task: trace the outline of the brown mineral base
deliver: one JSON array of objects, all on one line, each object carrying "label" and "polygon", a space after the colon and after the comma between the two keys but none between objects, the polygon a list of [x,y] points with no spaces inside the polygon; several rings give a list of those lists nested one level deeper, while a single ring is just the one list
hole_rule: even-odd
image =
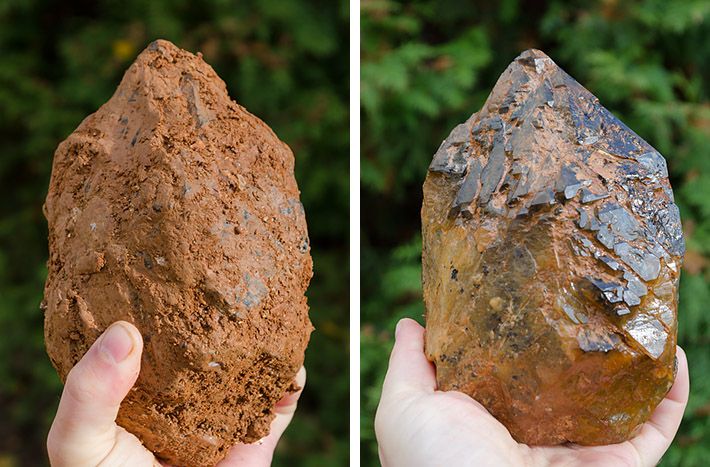
[{"label": "brown mineral base", "polygon": [[664,158],[598,103],[597,99],[540,51],[528,50],[515,59],[499,79],[482,109],[452,131],[434,156],[424,186],[422,214],[423,242],[423,281],[426,312],[426,354],[435,365],[439,389],[463,391],[481,403],[506,426],[517,441],[533,445],[552,445],[569,442],[595,446],[628,440],[662,400],[674,381],[677,322],[677,291],[684,246],[678,209],[675,205]]},{"label": "brown mineral base", "polygon": [[268,434],[275,403],[295,387],[291,384],[302,363],[311,328],[305,294],[312,272],[305,218],[293,172],[293,153],[265,124],[229,98],[225,84],[204,60],[160,39],[143,51],[125,74],[112,99],[85,120],[56,150],[45,212],[49,226],[49,273],[45,288],[45,338],[48,353],[62,380],[104,329],[117,320],[131,321],[141,331],[145,344],[139,379],[121,406],[117,422],[140,439],[157,457],[177,466],[210,466],[222,459],[233,444],[254,442]]}]

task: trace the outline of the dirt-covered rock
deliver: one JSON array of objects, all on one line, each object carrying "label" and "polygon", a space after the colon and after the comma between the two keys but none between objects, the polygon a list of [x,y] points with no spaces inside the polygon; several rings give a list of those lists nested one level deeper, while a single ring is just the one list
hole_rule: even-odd
[{"label": "dirt-covered rock", "polygon": [[304,294],[313,273],[306,223],[294,174],[294,155],[267,125],[230,99],[224,83],[203,59],[161,40],[152,43],[132,64],[112,98],[86,120],[56,149],[45,211],[49,226],[49,273],[45,290],[45,336],[48,353],[62,380],[109,324],[121,319],[134,323],[143,335],[145,346],[140,377],[121,407],[117,421],[160,457],[175,465],[214,465],[233,444],[254,442],[268,434],[274,404],[288,391],[301,364],[312,327]]}]

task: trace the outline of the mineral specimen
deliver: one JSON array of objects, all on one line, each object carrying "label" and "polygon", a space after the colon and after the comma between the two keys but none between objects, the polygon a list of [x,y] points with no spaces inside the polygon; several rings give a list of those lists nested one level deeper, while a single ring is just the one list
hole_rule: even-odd
[{"label": "mineral specimen", "polygon": [[268,434],[274,403],[294,388],[291,382],[302,364],[311,329],[305,294],[312,272],[305,218],[293,172],[294,160],[290,149],[263,123],[229,98],[225,85],[203,59],[160,39],[150,45],[127,71],[113,97],[95,113],[89,116],[56,150],[45,212],[49,226],[49,273],[45,290],[45,335],[48,354],[62,379],[107,326],[120,318],[136,324],[146,344],[138,383],[121,406],[118,422],[161,458],[174,465],[213,466],[236,442],[254,442]]},{"label": "mineral specimen", "polygon": [[615,443],[628,439],[668,392],[675,374],[677,288],[684,246],[678,209],[674,203],[664,157],[601,106],[596,98],[538,50],[523,52],[503,73],[482,109],[452,131],[433,157],[424,186],[423,223],[423,280],[426,311],[426,354],[435,365],[439,389],[465,392],[481,403],[508,428],[515,440],[539,446],[570,442],[591,445]]}]

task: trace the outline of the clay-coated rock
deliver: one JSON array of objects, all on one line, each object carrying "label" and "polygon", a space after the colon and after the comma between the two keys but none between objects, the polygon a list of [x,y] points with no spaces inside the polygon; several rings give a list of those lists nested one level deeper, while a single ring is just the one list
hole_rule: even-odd
[{"label": "clay-coated rock", "polygon": [[48,353],[62,380],[100,334],[114,321],[124,319],[138,326],[145,343],[140,377],[119,410],[118,422],[160,457],[174,465],[206,466],[216,464],[233,444],[254,442],[268,434],[275,402],[294,389],[292,382],[301,364],[312,327],[304,294],[312,274],[305,218],[293,172],[295,159],[289,149],[265,124],[229,98],[225,84],[202,59],[160,39],[143,51],[127,71],[113,97],[85,120],[56,150],[45,212],[49,226],[49,271],[45,291],[45,334]]}]

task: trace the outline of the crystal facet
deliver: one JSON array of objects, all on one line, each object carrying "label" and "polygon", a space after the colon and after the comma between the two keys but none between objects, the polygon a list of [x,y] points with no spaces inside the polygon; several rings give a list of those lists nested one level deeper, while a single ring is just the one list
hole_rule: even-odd
[{"label": "crystal facet", "polygon": [[481,110],[455,129],[434,155],[424,187],[423,222],[423,281],[427,323],[426,354],[436,366],[439,389],[461,391],[474,397],[507,427],[516,440],[530,444],[555,444],[572,442],[589,445],[616,443],[628,439],[668,392],[675,374],[677,288],[684,247],[678,208],[674,203],[664,157],[611,114],[591,94],[540,51],[530,49],[518,56],[502,75]]}]

